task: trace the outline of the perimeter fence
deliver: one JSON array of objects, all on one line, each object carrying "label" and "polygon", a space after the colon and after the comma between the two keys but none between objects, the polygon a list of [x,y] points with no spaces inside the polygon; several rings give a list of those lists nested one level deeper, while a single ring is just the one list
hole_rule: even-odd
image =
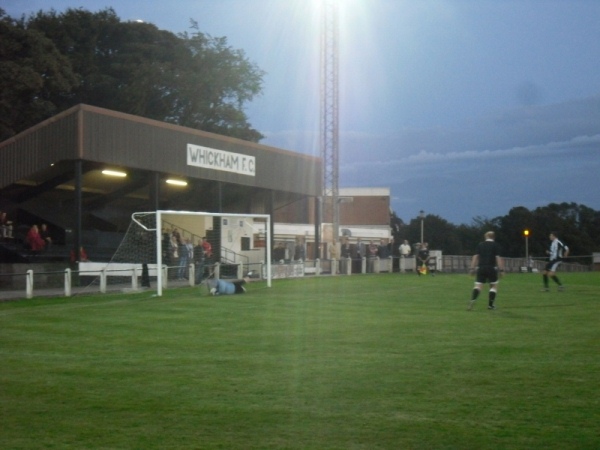
[{"label": "perimeter fence", "polygon": [[[73,270],[60,262],[46,264],[0,264],[0,301],[49,296],[66,296],[120,291],[125,292],[134,292],[151,289],[156,279],[156,268],[145,273],[141,265],[132,265],[132,267],[112,267],[107,263],[105,269],[93,271]],[[350,276],[377,273],[415,274],[417,266],[414,257],[403,258],[391,257],[382,259],[376,258],[362,258],[358,259],[289,261],[272,262],[272,279],[311,276]],[[428,265],[429,271],[434,274],[468,273],[471,265],[472,256],[444,255],[431,258]],[[504,258],[505,271],[509,273],[535,273],[543,271],[546,261],[540,259]],[[212,269],[212,276],[264,278],[264,266],[238,268],[235,273],[227,274],[225,265],[216,264]],[[591,256],[569,257],[560,267],[560,272],[588,272],[594,269]],[[168,288],[195,286],[193,275],[185,279],[168,280]],[[170,271],[178,268],[164,266],[163,270]],[[193,264],[188,270],[193,274],[194,270]]]}]

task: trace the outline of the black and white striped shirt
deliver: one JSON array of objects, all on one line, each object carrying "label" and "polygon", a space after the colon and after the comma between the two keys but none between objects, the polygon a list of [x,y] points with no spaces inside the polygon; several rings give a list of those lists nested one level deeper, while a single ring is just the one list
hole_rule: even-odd
[{"label": "black and white striped shirt", "polygon": [[550,255],[549,259],[552,261],[556,260],[560,260],[562,259],[564,254],[568,249],[568,247],[562,243],[559,239],[554,239],[551,243],[549,253],[550,251]]}]

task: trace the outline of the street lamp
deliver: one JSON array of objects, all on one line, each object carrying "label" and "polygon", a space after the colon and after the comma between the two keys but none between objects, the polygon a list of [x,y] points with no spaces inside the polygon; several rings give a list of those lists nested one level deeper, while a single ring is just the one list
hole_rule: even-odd
[{"label": "street lamp", "polygon": [[422,209],[419,213],[419,217],[421,220],[421,244],[423,244],[424,240],[424,222],[425,214],[423,210]]},{"label": "street lamp", "polygon": [[528,241],[529,233],[530,233],[528,229],[525,229],[523,233],[525,237],[525,244],[526,256],[525,263],[526,261],[526,266],[528,269],[529,272],[529,260]]}]

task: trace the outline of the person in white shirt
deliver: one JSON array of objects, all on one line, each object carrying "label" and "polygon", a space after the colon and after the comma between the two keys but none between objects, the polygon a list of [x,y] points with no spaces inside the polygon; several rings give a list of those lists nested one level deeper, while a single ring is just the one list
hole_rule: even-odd
[{"label": "person in white shirt", "polygon": [[409,242],[406,240],[404,240],[402,244],[399,247],[399,251],[402,258],[405,258],[409,256],[411,252],[411,248]]}]

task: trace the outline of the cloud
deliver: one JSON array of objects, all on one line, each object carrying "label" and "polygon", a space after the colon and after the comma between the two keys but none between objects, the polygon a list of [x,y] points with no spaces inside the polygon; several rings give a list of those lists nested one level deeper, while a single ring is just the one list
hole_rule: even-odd
[{"label": "cloud", "polygon": [[460,129],[404,130],[389,142],[382,136],[370,136],[353,132],[353,152],[341,152],[341,182],[343,186],[390,186],[392,193],[392,207],[400,217],[410,220],[421,208],[455,223],[467,223],[476,216],[493,217],[504,215],[514,206],[533,208],[553,202],[574,201],[596,209],[600,208],[600,194],[595,188],[600,167],[600,96],[554,105],[521,108],[478,120]]},{"label": "cloud", "polygon": [[516,91],[516,97],[519,104],[523,106],[530,106],[534,105],[539,104],[542,98],[542,91],[540,87],[535,83],[531,81],[524,81],[517,86]]},{"label": "cloud", "polygon": [[[513,206],[538,207],[552,202],[573,201],[600,210],[600,193],[595,188],[600,167],[600,95],[558,104],[524,107],[477,119],[456,128],[405,129],[392,133],[372,133],[367,130],[340,131],[340,187],[391,187],[392,207],[400,217],[409,220],[411,214],[423,209],[456,223],[467,223],[475,216],[494,217],[506,214]],[[269,144],[297,151],[308,148],[318,157],[318,132],[289,131],[267,134]]]}]

